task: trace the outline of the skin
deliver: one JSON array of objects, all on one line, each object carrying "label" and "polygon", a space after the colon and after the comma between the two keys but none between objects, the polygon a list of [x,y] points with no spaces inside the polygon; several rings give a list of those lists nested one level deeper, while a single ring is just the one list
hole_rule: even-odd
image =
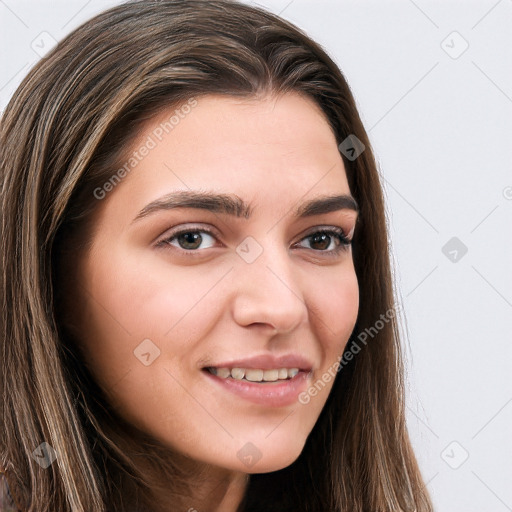
[{"label": "skin", "polygon": [[[290,406],[276,407],[254,404],[213,385],[200,369],[207,362],[217,362],[267,353],[278,355],[292,352],[301,354],[314,363],[309,385],[321,378],[341,355],[356,321],[359,300],[358,285],[350,246],[332,258],[326,255],[338,242],[333,234],[325,245],[311,242],[317,227],[341,227],[346,235],[353,231],[358,213],[346,209],[297,220],[291,213],[299,203],[322,195],[351,194],[335,138],[322,111],[311,99],[294,92],[280,96],[245,99],[216,95],[200,97],[197,105],[103,200],[99,201],[92,249],[77,262],[80,296],[76,298],[84,353],[90,370],[122,416],[202,468],[204,477],[195,483],[197,492],[183,502],[185,510],[234,512],[243,497],[248,474],[276,471],[290,465],[299,456],[332,388],[333,379],[305,406],[297,401]],[[192,189],[236,194],[254,207],[250,220],[197,209],[163,210],[132,222],[145,205],[171,192]],[[201,231],[202,241],[195,244],[197,257],[191,258],[175,237],[171,245],[156,247],[175,227],[216,228],[217,237]],[[235,250],[248,235],[254,238],[264,251],[249,265]],[[144,339],[149,339],[160,349],[160,355],[147,367],[133,353]],[[171,117],[174,107],[147,122],[130,151],[140,147],[162,120]],[[249,441],[261,452],[261,459],[249,469],[236,454]],[[157,502],[165,504],[165,494]]]}]

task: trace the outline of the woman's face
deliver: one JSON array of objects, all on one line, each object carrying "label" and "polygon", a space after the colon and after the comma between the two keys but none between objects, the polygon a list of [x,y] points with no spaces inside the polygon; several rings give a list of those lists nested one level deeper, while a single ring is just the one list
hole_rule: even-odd
[{"label": "woman's face", "polygon": [[[82,349],[91,372],[122,416],[179,452],[199,462],[249,473],[271,472],[286,467],[298,457],[326,401],[333,384],[333,365],[342,353],[355,324],[359,303],[358,287],[350,245],[345,245],[336,230],[351,239],[357,215],[350,202],[350,192],[342,159],[326,118],[314,102],[294,92],[281,97],[245,100],[220,95],[201,97],[175,112],[176,106],[147,123],[128,153],[126,169],[98,192],[98,215],[92,248],[78,263],[79,287],[74,312],[80,321]],[[306,208],[308,202],[335,196],[349,196],[337,202]],[[221,194],[220,199],[197,200],[191,196],[198,194]],[[317,384],[308,401],[298,397]]]}]

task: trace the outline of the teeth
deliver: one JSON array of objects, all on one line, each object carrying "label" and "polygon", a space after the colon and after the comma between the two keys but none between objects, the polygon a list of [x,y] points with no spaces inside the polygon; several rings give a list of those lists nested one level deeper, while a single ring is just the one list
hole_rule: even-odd
[{"label": "teeth", "polygon": [[251,369],[247,369],[245,372],[245,379],[251,381],[255,382],[259,382],[263,380],[263,370]]},{"label": "teeth", "polygon": [[282,368],[278,370],[278,379],[284,379],[288,378],[288,371],[286,368]]},{"label": "teeth", "polygon": [[266,370],[262,372],[262,379],[265,381],[277,381],[278,379],[279,370],[275,369],[271,369],[273,370]]},{"label": "teeth", "polygon": [[231,375],[234,379],[239,380],[243,379],[245,374],[245,370],[241,368],[233,368],[231,371],[227,368],[224,369],[227,370],[228,374],[227,376],[228,378],[230,373]]},{"label": "teeth", "polygon": [[222,378],[227,378],[229,377],[231,373],[229,369],[227,368],[220,368],[216,370],[216,375]]},{"label": "teeth", "polygon": [[236,380],[245,380],[253,382],[274,382],[280,380],[286,380],[295,377],[299,372],[299,368],[285,368],[265,370],[259,369],[231,368],[233,369],[225,368],[217,368],[211,367],[207,369],[213,374],[221,378],[228,378],[230,377]]}]

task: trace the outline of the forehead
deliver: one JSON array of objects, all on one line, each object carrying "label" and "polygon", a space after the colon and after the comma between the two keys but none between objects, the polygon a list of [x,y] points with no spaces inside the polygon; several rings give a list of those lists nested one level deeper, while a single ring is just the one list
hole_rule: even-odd
[{"label": "forehead", "polygon": [[162,111],[144,125],[135,143],[130,149],[141,147],[150,136],[156,145],[144,159],[143,168],[158,161],[176,168],[188,168],[197,172],[204,171],[209,180],[227,173],[238,176],[242,175],[244,170],[253,174],[267,171],[278,172],[282,175],[285,171],[316,166],[327,171],[339,154],[334,134],[323,111],[310,97],[296,92],[289,92],[283,95],[258,98],[241,98],[219,95],[197,97],[195,106],[185,109],[179,104]]},{"label": "forehead", "polygon": [[322,109],[309,97],[296,93],[287,93],[283,95],[260,98],[237,98],[229,96],[213,95],[198,97],[194,107],[184,109],[178,104],[164,110],[144,124],[135,141],[126,152],[126,161],[138,153],[136,164],[113,195],[119,200],[121,194],[128,207],[140,207],[173,190],[216,190],[235,193],[247,200],[268,198],[269,204],[283,204],[296,201],[311,191],[311,195],[341,193],[350,193],[343,163],[334,134]]}]

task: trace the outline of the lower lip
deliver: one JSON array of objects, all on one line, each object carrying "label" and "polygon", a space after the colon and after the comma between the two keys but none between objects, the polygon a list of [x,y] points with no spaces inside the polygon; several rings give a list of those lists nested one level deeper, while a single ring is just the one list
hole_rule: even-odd
[{"label": "lower lip", "polygon": [[301,371],[291,379],[280,381],[264,383],[260,383],[230,378],[221,378],[212,374],[207,370],[201,371],[212,381],[218,385],[240,397],[257,404],[273,407],[283,407],[297,402],[299,393],[305,389],[309,375],[307,371]]}]

